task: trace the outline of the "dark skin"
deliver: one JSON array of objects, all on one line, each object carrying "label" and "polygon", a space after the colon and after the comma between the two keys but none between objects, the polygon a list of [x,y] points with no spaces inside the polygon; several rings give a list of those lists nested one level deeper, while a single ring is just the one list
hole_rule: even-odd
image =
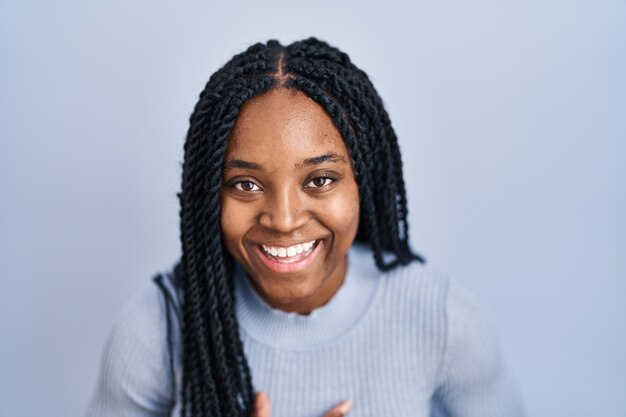
[{"label": "dark skin", "polygon": [[[305,315],[327,303],[342,285],[348,268],[346,255],[354,241],[358,229],[360,200],[351,159],[341,135],[323,109],[302,92],[280,88],[251,99],[244,104],[229,138],[225,159],[221,195],[221,225],[225,246],[230,253],[245,269],[255,290],[273,308]],[[261,391],[256,394],[254,417],[270,417],[270,406],[268,396]],[[345,401],[330,409],[323,417],[338,417],[348,412],[352,403]]]}]

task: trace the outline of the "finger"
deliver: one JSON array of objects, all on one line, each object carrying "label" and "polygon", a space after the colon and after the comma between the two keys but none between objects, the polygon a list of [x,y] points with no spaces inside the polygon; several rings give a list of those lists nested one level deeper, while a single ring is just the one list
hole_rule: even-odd
[{"label": "finger", "polygon": [[270,417],[270,404],[268,396],[262,391],[258,391],[255,395],[254,409],[251,417]]},{"label": "finger", "polygon": [[348,400],[347,400],[343,402],[334,407],[325,414],[324,417],[340,417],[344,416],[349,412],[352,407],[352,401]]}]

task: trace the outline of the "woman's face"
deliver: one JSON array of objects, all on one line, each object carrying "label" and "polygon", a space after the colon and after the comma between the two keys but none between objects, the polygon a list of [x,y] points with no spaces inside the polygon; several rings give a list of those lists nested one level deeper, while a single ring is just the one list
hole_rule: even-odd
[{"label": "woman's face", "polygon": [[225,244],[229,252],[247,271],[257,292],[274,308],[306,314],[327,302],[341,286],[346,272],[346,254],[353,242],[358,228],[359,216],[359,194],[353,171],[351,159],[341,136],[324,110],[304,93],[280,88],[253,98],[244,104],[229,138],[224,162],[223,183],[221,194],[221,226]]}]

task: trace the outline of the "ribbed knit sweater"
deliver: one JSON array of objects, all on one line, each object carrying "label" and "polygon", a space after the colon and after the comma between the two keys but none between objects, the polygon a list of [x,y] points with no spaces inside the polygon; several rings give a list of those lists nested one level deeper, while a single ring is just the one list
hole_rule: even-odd
[{"label": "ribbed knit sweater", "polygon": [[[418,262],[383,273],[376,268],[371,251],[364,246],[355,243],[348,253],[348,270],[342,286],[326,304],[305,315],[275,309],[259,296],[240,265],[235,270],[236,312],[245,353],[249,363],[255,389],[265,391],[271,400],[271,417],[321,417],[332,407],[345,400],[353,400],[349,417],[426,417],[432,415],[445,415],[457,417],[520,416],[525,415],[514,384],[503,365],[493,332],[475,298],[456,281]],[[159,416],[180,415],[180,401],[173,398],[173,387],[181,387],[181,365],[180,308],[182,296],[174,280],[173,269],[165,272],[164,285],[174,302],[167,304],[163,292],[152,282],[128,302],[119,316],[107,342],[102,360],[99,380],[87,413],[87,417]],[[166,311],[169,307],[171,313],[174,373],[172,378],[168,345]]]}]

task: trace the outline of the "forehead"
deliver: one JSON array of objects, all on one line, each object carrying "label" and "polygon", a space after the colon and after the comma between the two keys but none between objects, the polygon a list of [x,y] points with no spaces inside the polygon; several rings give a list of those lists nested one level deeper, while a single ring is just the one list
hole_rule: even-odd
[{"label": "forehead", "polygon": [[243,105],[228,140],[226,157],[253,160],[267,165],[282,164],[325,153],[330,151],[342,155],[346,160],[350,160],[343,139],[330,118],[320,105],[299,90],[277,89],[251,99]]}]

